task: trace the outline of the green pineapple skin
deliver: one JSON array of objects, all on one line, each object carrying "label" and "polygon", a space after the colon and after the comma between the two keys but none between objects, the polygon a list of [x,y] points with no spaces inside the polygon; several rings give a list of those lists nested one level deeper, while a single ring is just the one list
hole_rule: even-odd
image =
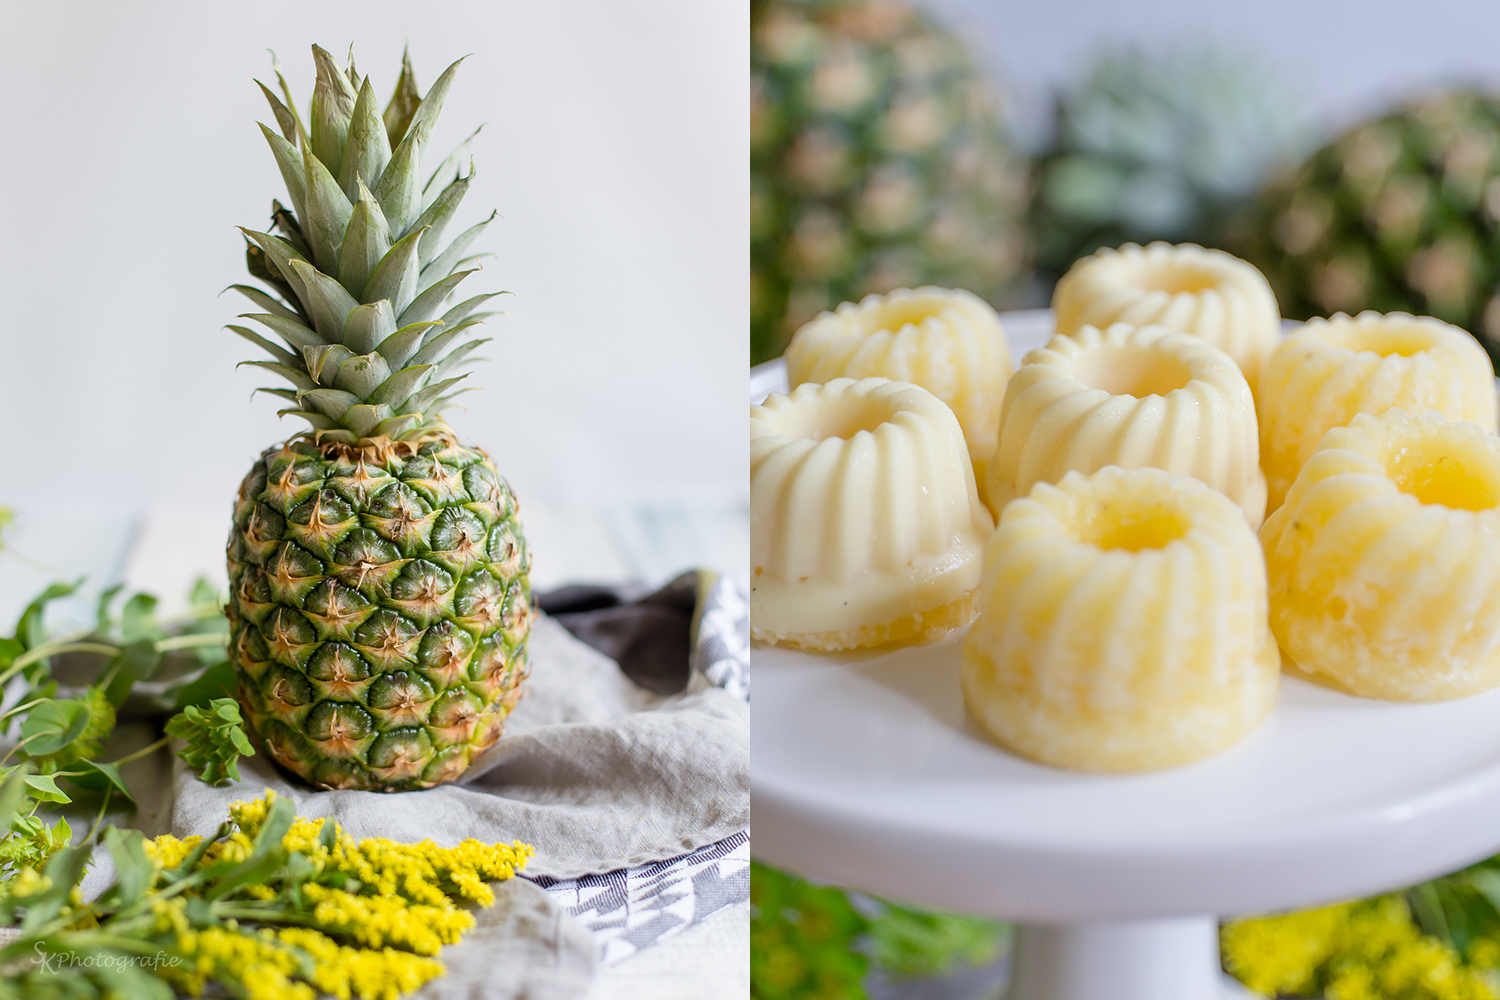
[{"label": "green pineapple skin", "polygon": [[420,789],[453,780],[498,739],[527,674],[526,644],[533,615],[528,577],[529,559],[511,490],[482,451],[460,445],[450,438],[359,451],[295,439],[263,453],[239,488],[228,546],[230,649],[241,701],[257,744],[277,763],[317,787],[393,791]]},{"label": "green pineapple skin", "polygon": [[1027,163],[1002,126],[992,85],[978,73],[960,40],[902,0],[756,0],[751,7],[751,364],[778,356],[795,330],[820,312],[873,293],[928,284],[965,288],[1000,306],[1014,302],[1026,267],[1027,245],[1022,224],[1029,180]]},{"label": "green pineapple skin", "polygon": [[1480,91],[1457,89],[1428,95],[1352,128],[1311,155],[1300,167],[1273,180],[1261,194],[1251,246],[1246,254],[1269,278],[1285,317],[1296,319],[1369,309],[1430,315],[1468,330],[1485,346],[1493,361],[1500,361],[1500,158],[1500,98]]}]

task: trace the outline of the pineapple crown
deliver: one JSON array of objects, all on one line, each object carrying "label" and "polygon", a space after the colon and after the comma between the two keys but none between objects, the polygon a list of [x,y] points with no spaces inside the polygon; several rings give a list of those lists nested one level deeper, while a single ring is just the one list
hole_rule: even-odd
[{"label": "pineapple crown", "polygon": [[351,56],[344,70],[326,50],[312,46],[317,78],[306,128],[279,67],[274,68],[285,102],[259,81],[281,131],[260,124],[285,182],[292,209],[272,201],[273,234],[245,229],[249,272],[278,294],[248,285],[231,285],[265,311],[241,315],[268,329],[284,346],[242,325],[228,328],[269,352],[271,359],[242,362],[276,372],[294,387],[260,389],[294,404],[279,413],[306,419],[318,444],[366,446],[381,440],[412,441],[451,434],[438,416],[466,374],[451,374],[488,337],[459,342],[465,331],[495,313],[474,311],[497,293],[476,295],[442,311],[458,284],[480,267],[465,251],[496,215],[466,230],[443,247],[441,238],[473,179],[475,170],[459,175],[475,130],[423,183],[421,158],[461,60],[450,65],[422,98],[405,54],[394,96],[381,113],[370,80],[359,76]]}]

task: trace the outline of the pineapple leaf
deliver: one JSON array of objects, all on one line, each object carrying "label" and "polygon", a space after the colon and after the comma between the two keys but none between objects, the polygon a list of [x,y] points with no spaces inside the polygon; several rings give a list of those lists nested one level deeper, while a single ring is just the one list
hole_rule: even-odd
[{"label": "pineapple leaf", "polygon": [[308,422],[314,430],[333,430],[339,427],[335,421],[323,414],[296,408],[288,408],[277,411],[277,417],[295,416]]},{"label": "pineapple leaf", "polygon": [[274,51],[268,50],[272,57],[272,68],[275,75],[284,100],[284,106],[292,117],[295,125],[298,145],[305,148],[309,143],[308,132],[300,117],[296,104]]},{"label": "pineapple leaf", "polygon": [[300,359],[291,352],[273,343],[250,329],[236,325],[228,325],[227,328],[259,346],[276,359],[289,366],[295,367]]},{"label": "pineapple leaf", "polygon": [[412,423],[418,419],[417,414],[401,414],[382,421],[375,427],[372,436],[379,436],[394,437],[402,432]]},{"label": "pineapple leaf", "polygon": [[382,340],[376,349],[395,370],[405,367],[420,346],[427,330],[440,324],[436,321],[409,324]]},{"label": "pineapple leaf", "polygon": [[358,199],[363,185],[377,183],[391,157],[391,147],[377,107],[373,89],[367,79],[360,88],[355,108],[339,177],[340,185],[351,201]]},{"label": "pineapple leaf", "polygon": [[411,365],[391,375],[365,396],[370,402],[391,404],[410,397],[432,369],[431,365]]},{"label": "pineapple leaf", "polygon": [[288,319],[272,314],[243,314],[240,318],[253,319],[277,333],[292,348],[297,351],[302,351],[309,347],[326,345],[326,341],[314,331],[298,319]]},{"label": "pineapple leaf", "polygon": [[332,176],[340,173],[343,154],[357,97],[347,78],[327,51],[314,44],[312,49],[317,75],[312,101],[311,122],[311,151],[325,166]]},{"label": "pineapple leaf", "polygon": [[306,183],[306,212],[302,216],[305,237],[313,252],[313,259],[320,271],[331,274],[337,271],[339,250],[350,222],[353,206],[322,161],[309,153],[305,153],[303,159]]},{"label": "pineapple leaf", "polygon": [[279,201],[273,199],[272,206],[272,220],[274,228],[280,231],[282,237],[300,253],[305,257],[309,257],[311,253],[300,224],[294,214],[286,209]]},{"label": "pineapple leaf", "polygon": [[465,374],[430,385],[409,398],[397,408],[403,412],[412,412],[425,413],[431,404],[435,400],[447,389],[455,385],[468,376]]},{"label": "pineapple leaf", "polygon": [[414,231],[396,243],[377,265],[359,295],[363,304],[389,299],[394,314],[400,315],[416,296],[419,271],[420,246],[427,230],[423,228]]},{"label": "pineapple leaf", "polygon": [[390,300],[381,299],[374,302],[360,305],[350,311],[345,323],[342,340],[352,349],[362,354],[367,354],[397,331],[397,324]]},{"label": "pineapple leaf", "polygon": [[334,379],[334,387],[350,392],[361,398],[377,402],[371,398],[371,394],[386,380],[391,376],[391,369],[385,359],[376,351],[367,354],[350,357],[339,364]]},{"label": "pineapple leaf", "polygon": [[386,127],[391,147],[397,146],[404,137],[412,118],[421,102],[421,96],[416,84],[409,56],[409,51],[403,49],[402,66],[395,91],[383,114],[383,120]]},{"label": "pineapple leaf", "polygon": [[296,259],[289,262],[293,271],[303,283],[307,293],[303,300],[310,314],[317,332],[331,342],[337,341],[349,314],[359,303],[334,279],[319,271],[304,260]]},{"label": "pineapple leaf", "polygon": [[332,387],[339,364],[353,356],[352,351],[340,344],[333,344],[304,349],[304,358],[308,372],[314,380],[326,386]]},{"label": "pineapple leaf", "polygon": [[420,201],[418,173],[420,166],[422,146],[420,139],[414,133],[405,139],[396,148],[374,190],[375,195],[391,228],[392,235],[398,237],[405,234],[409,224],[418,212]]},{"label": "pineapple leaf", "polygon": [[486,343],[491,342],[493,338],[481,338],[469,342],[454,350],[437,365],[435,374],[439,377],[444,376],[458,365],[476,349]]},{"label": "pineapple leaf", "polygon": [[360,404],[349,408],[341,418],[341,424],[358,437],[368,437],[383,419],[387,419],[393,415],[389,405]]},{"label": "pineapple leaf", "polygon": [[466,300],[453,307],[441,317],[445,324],[455,324],[470,316],[475,308],[492,298],[509,293],[505,292],[497,292],[478,295]]},{"label": "pineapple leaf", "polygon": [[295,403],[297,399],[297,395],[296,391],[282,388],[260,387],[253,391],[259,393],[266,393]]},{"label": "pineapple leaf", "polygon": [[251,286],[239,284],[232,284],[225,289],[232,289],[240,293],[262,308],[282,319],[300,323],[301,317],[282,302],[260,289]]},{"label": "pineapple leaf", "polygon": [[[307,301],[305,283],[291,266],[293,261],[305,262],[306,258],[289,243],[282,238],[242,228],[240,231],[262,251],[266,260],[274,269],[274,273],[281,281],[272,281],[290,299],[295,299],[299,307],[305,308]],[[260,276],[252,265],[252,273]]]},{"label": "pineapple leaf", "polygon": [[285,378],[300,390],[308,390],[314,388],[316,384],[305,372],[276,362],[258,360],[242,361],[238,367],[246,365],[263,368],[274,372]]},{"label": "pineapple leaf", "polygon": [[298,399],[305,404],[309,402],[319,411],[337,420],[341,420],[345,412],[354,406],[361,405],[363,400],[351,393],[342,390],[330,388],[315,388],[302,392]]},{"label": "pineapple leaf", "polygon": [[338,276],[340,282],[351,295],[359,295],[376,266],[391,248],[390,227],[384,215],[364,181],[360,180],[357,185],[358,197],[341,245]]},{"label": "pineapple leaf", "polygon": [[[410,360],[410,364],[433,364],[440,360],[443,350],[462,332],[463,326],[458,327],[445,328],[423,344],[421,348]],[[441,326],[440,322],[434,326]]]},{"label": "pineapple leaf", "polygon": [[[401,325],[432,319],[445,300],[463,279],[480,269],[476,269],[455,273],[435,283],[420,294],[416,298],[400,315],[399,321]],[[444,323],[449,321],[444,316]]]},{"label": "pineapple leaf", "polygon": [[419,283],[422,287],[426,287],[436,281],[451,274],[469,246],[497,216],[498,212],[492,212],[490,217],[466,230],[454,239],[445,250],[434,259],[425,263]]},{"label": "pineapple leaf", "polygon": [[458,177],[461,165],[484,125],[482,125],[456,147],[430,177],[423,189],[424,204],[429,204],[438,197],[441,192]]},{"label": "pineapple leaf", "polygon": [[360,439],[351,431],[341,427],[335,427],[330,430],[320,430],[317,436],[318,442],[336,442],[354,445]]},{"label": "pineapple leaf", "polygon": [[446,187],[438,198],[421,214],[413,225],[414,229],[430,228],[430,233],[423,243],[425,249],[421,262],[424,267],[436,255],[443,233],[466,193],[474,176],[473,165],[467,177],[457,179]]},{"label": "pineapple leaf", "polygon": [[295,116],[277,96],[259,80],[255,80],[256,85],[260,87],[270,106],[281,130],[283,136],[289,143],[296,144],[298,140],[298,122]]},{"label": "pineapple leaf", "polygon": [[306,173],[303,162],[303,156],[292,143],[263,124],[257,123],[271,148],[275,160],[295,210],[299,216],[305,217],[306,187]]},{"label": "pineapple leaf", "polygon": [[413,114],[405,139],[415,136],[424,147],[429,143],[432,131],[441,112],[448,91],[465,56],[457,60],[447,68],[429,90]]}]

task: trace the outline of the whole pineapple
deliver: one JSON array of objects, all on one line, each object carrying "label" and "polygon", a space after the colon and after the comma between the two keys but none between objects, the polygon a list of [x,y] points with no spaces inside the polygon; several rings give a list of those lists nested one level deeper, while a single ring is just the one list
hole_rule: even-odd
[{"label": "whole pineapple", "polygon": [[1052,148],[1040,159],[1032,216],[1039,266],[1056,279],[1076,260],[1102,247],[1163,240],[1232,250],[1240,214],[1253,199],[1267,172],[1281,159],[1300,156],[1306,147],[1307,121],[1302,107],[1271,70],[1247,59],[1212,49],[1155,52],[1129,47],[1103,54],[1080,84],[1058,96]]},{"label": "whole pineapple", "polygon": [[1500,136],[1500,99],[1490,94],[1461,89],[1437,93],[1410,102],[1374,120],[1359,124],[1313,154],[1296,172],[1277,179],[1266,190],[1250,256],[1271,281],[1284,315],[1291,319],[1368,309],[1432,315],[1476,334],[1494,359],[1500,359]]},{"label": "whole pineapple", "polygon": [[990,84],[976,72],[962,43],[902,0],[752,0],[751,214],[751,314],[752,364],[779,355],[795,329],[822,311],[871,293],[928,284],[965,288],[997,304],[1004,302],[1024,268],[1021,224],[1028,168],[1000,125]]},{"label": "whole pineapple", "polygon": [[259,743],[274,761],[319,787],[391,790],[422,788],[453,779],[498,738],[527,673],[525,646],[533,613],[516,499],[483,451],[461,444],[439,415],[464,376],[453,371],[483,340],[465,334],[490,313],[475,312],[492,295],[480,294],[444,308],[455,287],[477,269],[464,254],[489,219],[442,245],[441,238],[474,176],[461,176],[467,141],[428,176],[420,164],[458,62],[421,98],[406,60],[394,96],[382,114],[370,81],[314,45],[317,80],[306,128],[282,78],[284,102],[263,85],[281,132],[261,126],[288,189],[291,210],[273,202],[274,234],[246,230],[249,270],[271,290],[234,285],[264,311],[248,315],[286,345],[243,327],[230,327],[272,355],[252,363],[286,378],[292,388],[263,389],[290,402],[282,412],[308,421],[310,430],[265,452],[240,485],[228,544],[230,647],[242,705]]}]

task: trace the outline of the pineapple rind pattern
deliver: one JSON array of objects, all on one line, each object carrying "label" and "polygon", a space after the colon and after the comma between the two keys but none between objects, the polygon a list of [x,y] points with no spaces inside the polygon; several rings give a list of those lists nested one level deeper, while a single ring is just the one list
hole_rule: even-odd
[{"label": "pineapple rind pattern", "polygon": [[390,791],[425,787],[453,779],[498,738],[527,674],[526,644],[533,615],[528,573],[530,563],[511,490],[483,452],[442,439],[351,462],[304,439],[266,451],[240,485],[229,542],[231,658],[240,676],[239,695],[261,747],[280,765],[317,786]]}]

